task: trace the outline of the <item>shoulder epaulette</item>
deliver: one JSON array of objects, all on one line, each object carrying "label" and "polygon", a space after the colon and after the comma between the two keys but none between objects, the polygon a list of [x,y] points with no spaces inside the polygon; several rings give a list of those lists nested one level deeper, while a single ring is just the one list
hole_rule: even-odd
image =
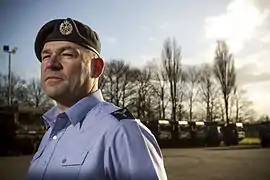
[{"label": "shoulder epaulette", "polygon": [[114,117],[120,121],[124,119],[135,119],[133,115],[131,113],[127,108],[122,108],[124,109],[120,109],[115,111],[111,113]]}]

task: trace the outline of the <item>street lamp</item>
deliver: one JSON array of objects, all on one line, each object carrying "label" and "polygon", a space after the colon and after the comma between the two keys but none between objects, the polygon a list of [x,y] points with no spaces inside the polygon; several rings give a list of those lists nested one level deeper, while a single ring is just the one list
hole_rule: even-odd
[{"label": "street lamp", "polygon": [[15,54],[17,50],[17,47],[15,47],[11,49],[10,48],[8,45],[4,45],[3,47],[3,51],[7,53],[9,53],[9,62],[8,69],[9,67],[8,72],[8,105],[11,105],[11,54]]}]

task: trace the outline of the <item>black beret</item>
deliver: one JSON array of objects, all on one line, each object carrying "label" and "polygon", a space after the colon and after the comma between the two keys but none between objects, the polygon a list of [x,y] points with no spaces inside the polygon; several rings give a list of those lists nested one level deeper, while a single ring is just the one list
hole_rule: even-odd
[{"label": "black beret", "polygon": [[43,48],[45,43],[51,41],[67,41],[72,42],[93,51],[98,55],[100,54],[101,46],[101,44],[97,33],[94,31],[88,26],[78,21],[69,18],[65,19],[58,19],[52,20],[48,22],[43,26],[41,28],[39,31],[35,40],[35,53],[38,59],[41,61],[41,52]]}]

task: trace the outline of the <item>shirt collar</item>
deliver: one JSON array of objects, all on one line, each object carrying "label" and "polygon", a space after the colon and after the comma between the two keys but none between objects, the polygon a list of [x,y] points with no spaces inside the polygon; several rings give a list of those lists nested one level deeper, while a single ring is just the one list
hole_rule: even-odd
[{"label": "shirt collar", "polygon": [[[79,101],[64,112],[68,117],[70,121],[73,125],[75,125],[82,120],[91,109],[99,103],[104,101],[103,97],[100,90],[97,91],[84,98],[80,100]],[[44,122],[47,127],[49,126],[52,127],[56,119],[59,114],[58,108],[57,107],[53,107],[53,108],[46,112],[43,116]]]}]

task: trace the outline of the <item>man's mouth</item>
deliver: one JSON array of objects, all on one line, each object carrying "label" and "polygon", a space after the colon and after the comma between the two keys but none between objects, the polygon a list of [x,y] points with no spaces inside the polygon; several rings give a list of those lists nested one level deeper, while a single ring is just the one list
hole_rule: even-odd
[{"label": "man's mouth", "polygon": [[45,82],[50,81],[59,81],[64,80],[62,78],[54,76],[50,76],[52,77],[47,77],[45,80]]}]

